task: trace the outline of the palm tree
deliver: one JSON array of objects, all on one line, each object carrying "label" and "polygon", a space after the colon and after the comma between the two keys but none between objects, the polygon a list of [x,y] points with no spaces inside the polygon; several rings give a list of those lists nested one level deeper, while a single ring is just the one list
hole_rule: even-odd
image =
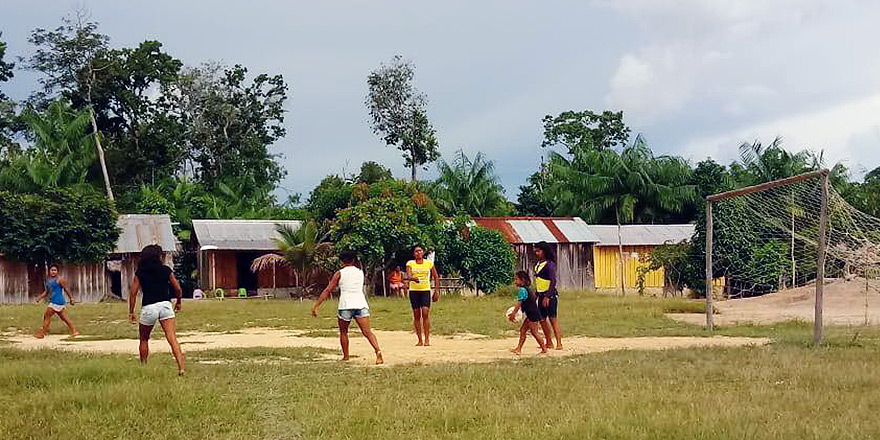
[{"label": "palm tree", "polygon": [[306,291],[312,287],[311,281],[319,269],[316,264],[317,259],[320,255],[328,253],[332,247],[331,243],[326,242],[327,234],[321,234],[316,222],[309,220],[296,229],[288,225],[276,225],[276,230],[281,237],[274,240],[279,248],[280,254],[270,253],[257,258],[252,262],[251,271],[257,272],[275,265],[285,265],[294,269],[298,277],[302,277],[301,284]]},{"label": "palm tree", "polygon": [[636,220],[642,221],[658,217],[661,213],[680,212],[687,204],[696,200],[696,187],[687,183],[691,170],[686,162],[680,158],[668,156],[655,157],[641,138],[637,137],[636,141],[619,153],[613,150],[598,150],[586,149],[574,151],[570,159],[556,153],[551,153],[550,170],[554,175],[552,191],[556,194],[560,204],[558,209],[568,214],[578,215],[588,222],[594,223],[613,216],[618,229],[618,240],[621,294],[625,294],[624,262],[621,232],[621,225]]},{"label": "palm tree", "polygon": [[486,159],[482,153],[478,153],[473,159],[468,158],[463,151],[459,149],[451,165],[442,159],[438,165],[439,177],[433,186],[432,195],[435,202],[445,215],[468,214],[474,216],[504,215],[510,212],[510,205],[503,194],[503,189],[495,175],[493,162]]},{"label": "palm tree", "polygon": [[67,101],[59,100],[51,103],[44,112],[25,110],[22,115],[33,137],[34,143],[32,147],[16,153],[3,168],[0,172],[0,186],[24,192],[31,192],[47,188],[66,187],[85,184],[88,180],[88,174],[95,162],[94,135],[88,134],[89,114],[86,110],[78,111],[73,109]]}]

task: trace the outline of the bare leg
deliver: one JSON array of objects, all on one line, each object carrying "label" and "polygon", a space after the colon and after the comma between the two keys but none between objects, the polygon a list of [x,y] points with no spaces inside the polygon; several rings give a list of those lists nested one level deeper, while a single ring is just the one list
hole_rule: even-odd
[{"label": "bare leg", "polygon": [[166,337],[178,366],[178,374],[182,377],[185,373],[185,359],[176,335],[176,325],[175,318],[168,318],[170,319],[161,320],[160,322]]},{"label": "bare leg", "polygon": [[[541,353],[547,353],[547,349],[546,345],[544,341],[538,332],[538,324],[533,322],[528,322],[529,328],[531,333],[538,343],[541,349]],[[524,342],[524,335],[522,335],[520,344],[522,345]]]},{"label": "bare leg", "polygon": [[526,320],[521,324],[519,339],[517,347],[511,350],[511,352],[517,355],[520,355],[527,336],[527,329],[530,322]]},{"label": "bare leg", "polygon": [[154,327],[141,324],[139,324],[139,357],[142,364],[146,363],[149,356],[149,342],[151,333]]},{"label": "bare leg", "polygon": [[422,324],[424,335],[424,346],[430,346],[431,321],[430,314],[430,307],[421,307],[420,310],[421,312]]},{"label": "bare leg", "polygon": [[42,324],[40,329],[35,333],[34,337],[41,339],[49,332],[49,328],[51,323],[51,318],[54,313],[52,309],[47,307],[44,313]]},{"label": "bare leg", "polygon": [[556,339],[556,350],[563,350],[562,341],[562,335],[561,328],[558,321],[557,317],[553,317],[549,319],[553,329]]},{"label": "bare leg", "polygon": [[551,349],[554,348],[552,341],[553,335],[550,324],[546,318],[540,321],[540,325],[544,334],[545,343],[547,348]]},{"label": "bare leg", "polygon": [[350,322],[338,318],[339,337],[343,355],[342,361],[346,361],[349,360],[349,337],[348,333]]},{"label": "bare leg", "polygon": [[420,309],[413,309],[413,324],[415,332],[417,336],[418,340],[417,346],[423,346],[424,342],[422,334],[422,315]]},{"label": "bare leg", "polygon": [[66,307],[59,315],[60,319],[67,325],[72,336],[73,337],[79,336],[80,332],[76,329],[69,317]]},{"label": "bare leg", "polygon": [[356,318],[356,322],[361,330],[362,333],[367,339],[373,348],[376,355],[376,364],[380,364],[384,363],[384,360],[376,338],[369,325],[369,317],[364,317],[362,318]]}]

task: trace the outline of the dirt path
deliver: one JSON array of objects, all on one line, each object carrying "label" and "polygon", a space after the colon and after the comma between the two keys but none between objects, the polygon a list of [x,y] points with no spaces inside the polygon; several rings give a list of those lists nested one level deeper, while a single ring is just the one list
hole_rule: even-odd
[{"label": "dirt path", "polygon": [[[812,284],[798,288],[786,290],[757,297],[715,302],[719,314],[715,318],[716,325],[727,326],[742,324],[755,324],[762,325],[795,320],[810,322],[814,320],[815,300],[815,286]],[[856,278],[848,281],[842,280],[827,281],[824,287],[823,320],[826,325],[852,326],[865,324],[880,325],[880,284],[876,281],[866,282],[864,278]],[[667,314],[671,318],[683,322],[699,325],[705,325],[705,314]]]},{"label": "dirt path", "polygon": [[[415,347],[415,335],[409,332],[395,331],[375,331],[388,365],[417,363],[466,362],[486,362],[517,358],[508,350],[516,345],[516,338],[490,339],[475,335],[435,336],[430,347]],[[262,347],[315,347],[339,350],[337,337],[313,337],[302,331],[259,328],[253,328],[233,333],[201,333],[181,334],[179,338],[185,351],[192,351],[227,348]],[[764,338],[700,337],[669,337],[603,338],[573,337],[564,339],[565,349],[560,351],[553,350],[550,356],[561,356],[627,349],[656,350],[695,347],[762,345],[770,342]],[[22,335],[7,336],[15,348],[36,349],[46,348],[87,352],[136,354],[138,342],[132,339],[91,341],[87,340],[69,341],[65,335],[50,335],[43,339]],[[367,365],[373,362],[373,353],[367,341],[357,333],[352,333],[351,348],[354,363]],[[539,355],[534,340],[528,340],[522,358]],[[164,340],[153,340],[150,347],[155,352],[169,352],[168,347]],[[335,355],[326,357],[334,360],[339,357]]]}]

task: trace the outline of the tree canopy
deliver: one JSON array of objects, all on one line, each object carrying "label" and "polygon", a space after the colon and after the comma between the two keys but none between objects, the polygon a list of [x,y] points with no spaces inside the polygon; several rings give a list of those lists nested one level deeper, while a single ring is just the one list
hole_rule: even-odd
[{"label": "tree canopy", "polygon": [[402,153],[406,166],[410,168],[412,181],[416,181],[418,168],[436,160],[440,155],[434,129],[428,119],[426,111],[427,98],[421,93],[417,91],[412,83],[414,76],[414,64],[396,55],[390,63],[384,64],[369,74],[367,81],[369,91],[366,102],[370,115],[374,132],[382,136],[386,144],[396,146]]}]

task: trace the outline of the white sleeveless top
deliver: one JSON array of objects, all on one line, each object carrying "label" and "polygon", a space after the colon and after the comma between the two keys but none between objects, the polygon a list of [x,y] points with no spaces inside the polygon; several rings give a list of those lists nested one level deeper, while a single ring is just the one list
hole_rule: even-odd
[{"label": "white sleeveless top", "polygon": [[363,290],[364,280],[364,273],[358,268],[354,266],[347,266],[339,271],[340,275],[339,283],[340,295],[338,306],[338,310],[368,308],[368,304]]}]

